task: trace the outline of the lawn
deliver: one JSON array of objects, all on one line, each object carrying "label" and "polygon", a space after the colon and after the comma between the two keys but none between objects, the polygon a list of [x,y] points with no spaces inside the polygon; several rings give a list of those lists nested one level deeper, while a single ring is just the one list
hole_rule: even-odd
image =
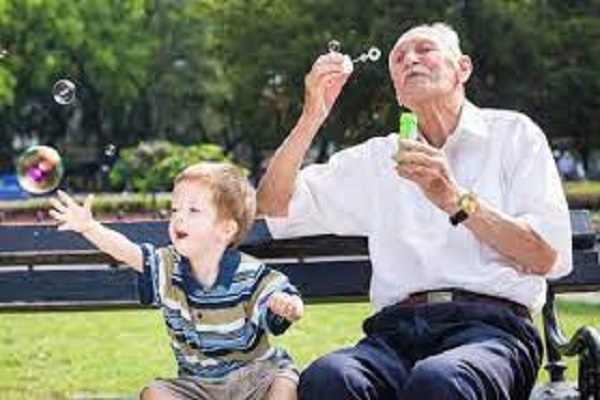
[{"label": "lawn", "polygon": [[[133,399],[138,389],[156,376],[170,376],[174,375],[173,362],[165,332],[158,312],[151,310],[134,311],[41,313],[5,314],[0,315],[0,400],[27,399],[118,398],[128,396]],[[370,312],[370,306],[365,303],[338,303],[334,304],[310,304],[307,308],[306,317],[276,342],[290,349],[299,364],[303,367],[312,359],[333,349],[352,344],[360,335],[360,323]],[[571,333],[579,326],[600,320],[600,305],[560,302],[561,318],[566,331]],[[576,366],[571,362],[571,370]],[[575,376],[572,370],[569,377]]]}]

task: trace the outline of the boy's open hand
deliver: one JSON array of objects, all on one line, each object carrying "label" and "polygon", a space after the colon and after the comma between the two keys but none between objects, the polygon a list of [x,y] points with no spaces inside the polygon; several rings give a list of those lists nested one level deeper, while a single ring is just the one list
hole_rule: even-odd
[{"label": "boy's open hand", "polygon": [[53,208],[49,211],[50,216],[57,220],[59,230],[72,230],[79,233],[84,233],[94,227],[96,222],[93,217],[91,210],[93,195],[88,195],[83,205],[79,205],[75,200],[66,193],[62,191],[58,191],[58,197],[49,200]]},{"label": "boy's open hand", "polygon": [[272,312],[289,320],[295,321],[301,318],[303,314],[303,303],[299,296],[281,292],[276,292],[271,295],[268,301],[268,306]]}]

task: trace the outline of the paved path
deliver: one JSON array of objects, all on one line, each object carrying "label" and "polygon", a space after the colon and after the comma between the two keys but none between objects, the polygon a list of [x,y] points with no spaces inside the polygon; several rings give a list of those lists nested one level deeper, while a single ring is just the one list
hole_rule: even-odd
[{"label": "paved path", "polygon": [[588,293],[577,293],[563,294],[559,295],[559,299],[564,300],[576,302],[580,302],[600,305],[600,292],[592,292]]}]

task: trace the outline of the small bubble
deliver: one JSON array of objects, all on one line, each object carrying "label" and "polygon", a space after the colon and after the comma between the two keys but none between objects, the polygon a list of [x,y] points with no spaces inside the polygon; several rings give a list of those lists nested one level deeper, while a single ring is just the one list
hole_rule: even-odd
[{"label": "small bubble", "polygon": [[375,47],[370,47],[367,54],[369,59],[374,62],[378,60],[381,56],[381,52],[379,48]]},{"label": "small bubble", "polygon": [[55,83],[52,89],[52,94],[54,99],[58,104],[63,105],[67,105],[71,104],[75,100],[76,94],[76,87],[74,83],[67,79],[61,79]]},{"label": "small bubble", "polygon": [[28,192],[34,194],[41,194],[49,192],[57,188],[62,178],[64,171],[62,160],[59,154],[54,148],[47,146],[32,146],[24,151],[17,160],[16,168],[18,181],[21,187]]},{"label": "small bubble", "polygon": [[341,48],[341,44],[339,41],[335,40],[332,40],[328,42],[328,50],[331,52],[340,52]]},{"label": "small bubble", "polygon": [[3,59],[9,55],[7,54],[9,54],[7,49],[2,48],[1,50],[0,48],[0,59]]},{"label": "small bubble", "polygon": [[371,46],[368,51],[361,54],[359,56],[352,60],[355,63],[359,62],[366,63],[367,61],[376,62],[381,56],[381,52],[377,47]]},{"label": "small bubble", "polygon": [[113,144],[109,144],[105,146],[104,151],[104,155],[107,157],[111,158],[115,156],[117,151],[117,147]]}]

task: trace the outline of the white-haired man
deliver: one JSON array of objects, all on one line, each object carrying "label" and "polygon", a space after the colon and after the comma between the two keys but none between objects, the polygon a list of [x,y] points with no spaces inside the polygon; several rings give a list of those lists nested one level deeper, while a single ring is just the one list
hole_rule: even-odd
[{"label": "white-haired man", "polygon": [[571,270],[571,238],[568,209],[549,146],[541,129],[526,116],[516,112],[478,108],[465,98],[465,86],[473,69],[470,58],[462,53],[456,31],[442,23],[416,26],[401,35],[389,55],[389,69],[399,104],[413,111],[418,117],[418,140],[399,140],[397,134],[377,137],[333,155],[327,164],[309,166],[299,171],[303,157],[349,76],[342,67],[346,57],[338,53],[320,55],[305,79],[305,105],[298,123],[273,157],[259,188],[259,210],[265,215],[274,238],[328,233],[367,236],[373,268],[370,297],[378,311],[364,322],[365,337],[353,347],[333,352],[313,362],[301,376],[300,399],[527,399],[536,378],[542,355],[542,344],[529,314],[543,306],[547,276],[563,276]]}]

